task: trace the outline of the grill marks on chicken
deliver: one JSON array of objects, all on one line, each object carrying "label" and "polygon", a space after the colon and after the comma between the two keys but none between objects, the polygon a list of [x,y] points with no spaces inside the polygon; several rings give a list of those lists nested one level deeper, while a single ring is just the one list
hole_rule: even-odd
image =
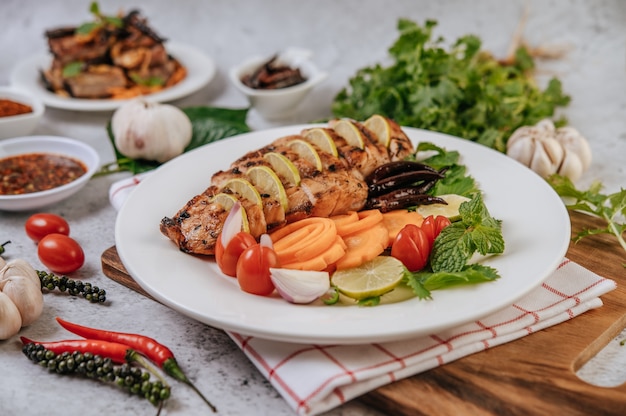
[{"label": "grill marks on chicken", "polygon": [[378,166],[390,161],[401,160],[413,152],[412,143],[400,129],[392,139],[389,148],[382,145],[374,133],[357,123],[366,140],[363,149],[350,145],[331,129],[327,129],[334,141],[338,151],[338,157],[323,151],[315,146],[322,162],[322,171],[290,149],[289,143],[294,139],[307,140],[303,135],[292,135],[279,138],[268,145],[247,153],[232,163],[229,169],[216,172],[212,177],[210,186],[200,195],[193,198],[171,218],[163,218],[160,227],[162,233],[169,238],[184,252],[208,255],[214,254],[215,243],[228,213],[219,205],[210,201],[217,192],[230,192],[223,189],[224,184],[231,178],[246,178],[246,173],[251,167],[260,165],[271,167],[263,155],[269,152],[280,153],[292,161],[301,177],[300,184],[294,185],[283,182],[289,206],[285,211],[279,201],[269,195],[261,193],[262,207],[240,198],[247,215],[251,234],[256,237],[292,222],[312,216],[327,217],[363,209],[368,198],[368,190],[364,178]]}]

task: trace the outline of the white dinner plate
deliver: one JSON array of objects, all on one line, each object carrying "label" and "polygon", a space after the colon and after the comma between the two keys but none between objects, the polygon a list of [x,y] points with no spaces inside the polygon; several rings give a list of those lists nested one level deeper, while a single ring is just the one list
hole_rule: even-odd
[{"label": "white dinner plate", "polygon": [[[11,75],[11,85],[25,89],[36,95],[48,106],[60,109],[82,111],[107,111],[114,110],[130,99],[83,99],[62,97],[46,89],[41,81],[40,70],[48,68],[52,59],[50,53],[42,53],[25,59],[17,64]],[[147,96],[151,101],[162,102],[169,102],[189,95],[199,90],[209,83],[216,74],[216,66],[213,60],[194,47],[187,45],[171,42],[167,42],[165,46],[168,53],[180,61],[187,69],[187,77],[177,84],[164,90]]]},{"label": "white dinner plate", "polygon": [[277,297],[261,297],[241,292],[235,279],[222,275],[212,258],[201,258],[180,252],[176,245],[160,233],[159,226],[162,217],[171,217],[191,198],[206,188],[214,171],[227,168],[231,161],[282,136],[297,133],[307,126],[291,126],[241,135],[199,148],[164,164],[145,179],[131,194],[119,212],[115,228],[116,243],[120,258],[132,277],[150,294],[164,304],[188,316],[215,327],[268,339],[300,343],[335,344],[356,344],[399,340],[433,333],[478,319],[510,305],[537,286],[555,270],[567,251],[570,237],[570,222],[565,206],[548,184],[531,170],[503,154],[472,142],[437,133],[409,128],[404,129],[414,142],[428,141],[450,150],[458,150],[462,156],[461,162],[478,182],[484,194],[484,200],[493,217],[503,221],[503,234],[506,245],[504,254],[481,262],[496,268],[501,274],[500,280],[470,286],[434,291],[432,300],[411,300],[372,307],[311,305],[293,305]]}]

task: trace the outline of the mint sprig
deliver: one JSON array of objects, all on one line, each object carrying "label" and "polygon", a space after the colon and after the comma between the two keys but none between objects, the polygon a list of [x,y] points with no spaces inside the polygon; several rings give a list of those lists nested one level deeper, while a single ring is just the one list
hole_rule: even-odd
[{"label": "mint sprig", "polygon": [[413,273],[409,272],[406,274],[405,281],[419,299],[432,299],[430,291],[443,289],[458,285],[471,284],[493,281],[500,277],[496,269],[479,264],[465,265],[460,272],[428,272],[422,271]]},{"label": "mint sprig", "polygon": [[431,254],[430,265],[433,272],[458,272],[462,271],[474,253],[478,252],[482,255],[497,254],[503,253],[505,245],[501,228],[501,221],[491,217],[484,203],[480,193],[476,193],[471,200],[463,203],[459,208],[460,220],[443,229],[435,241]]}]

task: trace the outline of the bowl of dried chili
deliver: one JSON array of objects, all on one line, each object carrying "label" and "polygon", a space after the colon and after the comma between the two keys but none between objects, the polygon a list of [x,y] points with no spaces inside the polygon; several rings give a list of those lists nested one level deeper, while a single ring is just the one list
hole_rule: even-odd
[{"label": "bowl of dried chili", "polygon": [[291,115],[311,90],[315,86],[326,79],[329,74],[317,68],[311,60],[312,51],[296,48],[289,48],[284,51],[268,58],[259,56],[251,58],[230,70],[229,75],[231,81],[238,90],[247,97],[250,106],[254,109],[263,117],[269,120],[276,120]]},{"label": "bowl of dried chili", "polygon": [[37,98],[27,93],[17,89],[9,87],[0,87],[0,139],[23,136],[31,134],[35,129],[44,112],[44,104]]},{"label": "bowl of dried chili", "polygon": [[100,161],[97,152],[90,146],[78,140],[55,136],[26,136],[7,139],[0,141],[0,210],[13,211],[33,210],[56,203],[73,195],[85,186],[93,175],[99,168]]}]

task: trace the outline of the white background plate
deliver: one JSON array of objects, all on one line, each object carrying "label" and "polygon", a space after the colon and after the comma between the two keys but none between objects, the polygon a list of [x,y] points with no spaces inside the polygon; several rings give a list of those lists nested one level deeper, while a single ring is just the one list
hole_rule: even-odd
[{"label": "white background plate", "polygon": [[[51,92],[44,87],[40,79],[40,70],[48,68],[52,59],[50,53],[43,53],[26,59],[18,63],[11,74],[11,85],[25,89],[33,93],[48,106],[67,110],[86,111],[106,111],[113,110],[129,100],[64,98]],[[185,79],[173,86],[157,93],[145,96],[152,101],[163,102],[172,101],[186,96],[199,90],[210,82],[216,72],[216,66],[213,60],[194,47],[167,41],[165,46],[168,53],[180,61],[187,68],[187,75]]]},{"label": "white background plate", "polygon": [[159,231],[160,220],[165,216],[172,216],[191,198],[206,189],[213,173],[224,168],[246,151],[258,148],[281,136],[298,133],[305,126],[293,126],[246,134],[205,146],[183,155],[160,167],[133,191],[119,213],[115,227],[116,245],[122,261],[133,278],[156,299],[182,313],[212,326],[268,339],[301,343],[336,344],[353,344],[399,340],[433,333],[478,319],[511,304],[537,286],[558,266],[569,246],[570,230],[569,217],[563,203],[544,180],[527,168],[505,155],[475,143],[436,133],[408,128],[404,129],[414,142],[428,141],[461,153],[463,162],[484,192],[484,200],[492,215],[503,221],[503,232],[506,245],[505,254],[482,262],[498,269],[502,278],[496,281],[467,287],[435,291],[431,301],[410,300],[376,307],[331,307],[323,305],[294,305],[276,297],[259,297],[242,292],[234,279],[222,275],[212,259],[203,259],[183,253]]}]

